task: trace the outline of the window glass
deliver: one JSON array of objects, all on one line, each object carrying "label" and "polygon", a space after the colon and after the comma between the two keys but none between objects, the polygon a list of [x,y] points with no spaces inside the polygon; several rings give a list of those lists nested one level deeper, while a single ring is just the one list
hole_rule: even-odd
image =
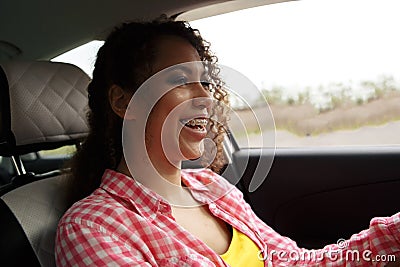
[{"label": "window glass", "polygon": [[[266,98],[272,111],[276,128],[276,147],[287,147],[359,145],[400,145],[400,71],[398,67],[400,60],[400,37],[398,33],[400,1],[392,0],[371,1],[357,0],[302,0],[269,5],[229,13],[190,22],[192,26],[200,30],[203,37],[211,43],[211,47],[218,57],[221,64],[234,68],[249,78],[262,93],[262,97],[254,98],[248,107],[233,97],[231,102],[238,116],[244,120],[252,117],[252,112],[258,109],[260,101]],[[230,125],[231,129],[240,146],[261,147],[260,134],[263,130],[263,125],[258,126],[249,123],[245,131],[236,125]]]},{"label": "window glass", "polygon": [[[253,113],[260,113],[260,103],[266,98],[272,112],[276,129],[276,147],[287,147],[359,145],[400,145],[400,74],[397,66],[400,61],[400,39],[396,27],[400,22],[397,12],[400,8],[400,2],[393,0],[370,1],[358,0],[301,0],[263,6],[233,12],[190,22],[193,27],[199,29],[203,37],[211,43],[211,47],[218,57],[221,64],[233,68],[249,78],[261,92],[246,104],[239,97],[232,95],[231,102],[237,117],[244,121],[245,128],[233,120],[230,127],[239,145],[243,147],[258,147],[263,145],[261,134],[265,131],[269,131],[271,127],[265,127],[262,117],[258,126]],[[76,64],[91,76],[96,54],[103,41],[93,41],[57,57],[52,60]],[[247,88],[243,88],[244,95]]]},{"label": "window glass", "polygon": [[94,64],[96,59],[97,52],[104,42],[102,41],[92,41],[69,51],[58,56],[52,59],[51,61],[60,62],[70,63],[75,65],[79,67],[84,71],[92,78],[92,73],[94,68]]},{"label": "window glass", "polygon": [[69,158],[76,152],[76,146],[74,145],[70,145],[68,146],[64,146],[56,149],[50,150],[43,150],[38,152],[39,156],[42,158],[62,157]]}]

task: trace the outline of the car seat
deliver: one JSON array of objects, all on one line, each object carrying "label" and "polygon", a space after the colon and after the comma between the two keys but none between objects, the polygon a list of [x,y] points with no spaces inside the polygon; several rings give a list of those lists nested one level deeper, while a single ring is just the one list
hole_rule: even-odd
[{"label": "car seat", "polygon": [[32,62],[9,62],[0,64],[0,156],[11,157],[14,166],[17,174],[10,183],[0,188],[0,244],[1,266],[55,266],[54,249],[54,244],[57,225],[60,218],[69,206],[66,196],[66,188],[68,181],[68,174],[58,170],[40,174],[26,172],[19,155],[42,150],[58,148],[65,145],[79,144],[87,134],[88,130],[86,121],[87,89],[90,78],[79,68],[70,64],[44,61]]}]

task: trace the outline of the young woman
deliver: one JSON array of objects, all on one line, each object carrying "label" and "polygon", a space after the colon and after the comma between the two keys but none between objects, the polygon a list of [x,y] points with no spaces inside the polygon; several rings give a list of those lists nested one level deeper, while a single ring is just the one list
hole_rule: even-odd
[{"label": "young woman", "polygon": [[[73,161],[73,195],[79,200],[66,213],[59,223],[56,241],[56,261],[58,266],[267,266],[368,266],[382,263],[369,261],[377,255],[400,255],[400,213],[388,218],[376,218],[371,221],[370,228],[352,237],[345,248],[333,244],[315,252],[298,248],[295,242],[276,233],[256,216],[247,203],[243,200],[241,192],[216,173],[224,164],[222,142],[226,121],[227,95],[217,74],[216,59],[210,52],[208,43],[186,23],[170,21],[152,21],[154,22],[124,24],[114,30],[98,53],[92,82],[89,86],[89,117],[90,134]],[[180,170],[182,160],[199,158],[206,152],[212,152],[209,168],[200,170]],[[353,251],[368,252],[368,258],[350,259],[346,255]],[[206,137],[214,141],[215,147],[211,150],[204,147]]]}]

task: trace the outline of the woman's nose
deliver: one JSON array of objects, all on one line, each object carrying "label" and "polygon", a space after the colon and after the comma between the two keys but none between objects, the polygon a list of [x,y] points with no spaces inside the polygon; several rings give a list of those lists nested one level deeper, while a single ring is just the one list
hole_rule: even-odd
[{"label": "woman's nose", "polygon": [[193,88],[196,93],[193,98],[192,100],[194,106],[200,109],[207,109],[211,107],[212,103],[212,98],[211,94],[208,90],[207,88],[203,87],[204,86],[200,83],[196,83],[196,88]]}]

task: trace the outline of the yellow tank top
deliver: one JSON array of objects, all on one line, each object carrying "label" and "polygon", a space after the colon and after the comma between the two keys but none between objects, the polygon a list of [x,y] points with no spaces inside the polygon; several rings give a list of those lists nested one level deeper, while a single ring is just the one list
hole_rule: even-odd
[{"label": "yellow tank top", "polygon": [[234,228],[232,227],[233,231],[232,235],[232,239],[227,251],[222,255],[220,255],[223,260],[232,267],[246,266],[247,267],[260,267],[264,266],[264,262],[258,259],[258,255],[259,249],[255,243],[248,237]]}]

